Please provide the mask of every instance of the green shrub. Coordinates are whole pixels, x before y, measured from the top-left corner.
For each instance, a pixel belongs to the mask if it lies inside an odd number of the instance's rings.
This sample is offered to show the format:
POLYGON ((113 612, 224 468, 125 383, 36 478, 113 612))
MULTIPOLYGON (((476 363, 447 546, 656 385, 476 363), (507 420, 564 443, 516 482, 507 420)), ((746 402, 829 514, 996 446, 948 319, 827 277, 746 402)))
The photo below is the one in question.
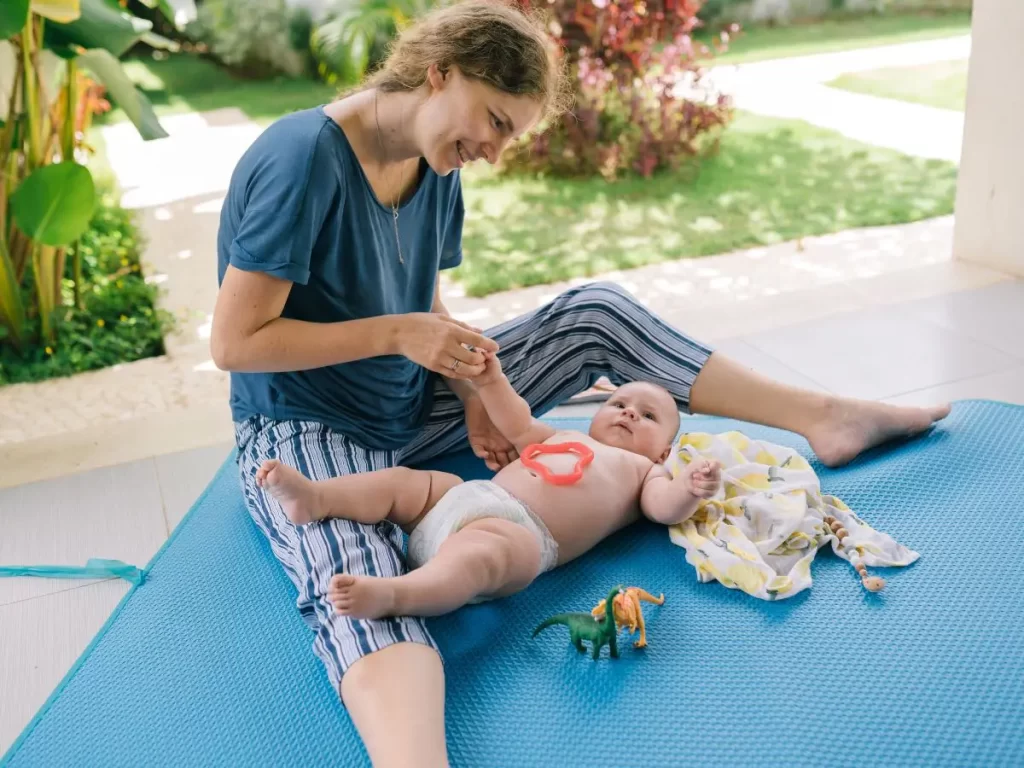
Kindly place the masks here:
POLYGON ((309 39, 318 74, 329 84, 355 84, 385 58, 389 44, 400 29, 434 6, 434 0, 337 0, 327 8, 324 17, 313 29, 309 39))
POLYGON ((213 56, 242 76, 253 78, 266 78, 281 74, 292 77, 302 76, 308 69, 308 55, 309 31, 312 25, 307 12, 291 10, 283 0, 206 0, 199 8, 197 20, 189 26, 189 35, 206 45, 213 56))
POLYGON ((722 131, 733 117, 731 102, 725 96, 714 96, 703 82, 700 71, 687 69, 678 62, 685 59, 673 43, 644 57, 639 68, 643 75, 623 76, 621 64, 607 67, 596 58, 579 59, 574 69, 577 89, 573 111, 525 138, 502 158, 501 169, 507 173, 521 170, 567 177, 600 175, 610 182, 625 173, 635 173, 647 178, 662 170, 677 170, 685 163, 694 164, 716 147, 722 131), (677 89, 678 80, 687 72, 693 72, 692 84, 696 90, 704 89, 709 98, 695 98, 677 89))
MULTIPOLYGON (((163 336, 173 328, 173 318, 168 312, 154 307, 158 288, 145 282, 139 258, 143 247, 132 213, 119 207, 114 196, 107 193, 97 206, 88 229, 76 246, 81 262, 83 289, 79 306, 75 306, 74 281, 75 248, 68 255, 63 285, 63 306, 57 312, 55 341, 48 345, 43 341, 20 350, 0 339, 0 385, 64 376, 164 354, 163 336)), ((33 338, 38 338, 38 316, 29 320, 33 338)), ((35 290, 30 283, 25 291, 35 290)))
POLYGON ((604 0, 579 3, 572 0, 529 0, 531 5, 546 7, 558 40, 566 52, 575 97, 572 110, 523 138, 502 160, 502 170, 527 170, 565 176, 600 175, 611 181, 624 171, 648 177, 659 170, 679 168, 684 162, 692 162, 716 146, 717 137, 733 116, 730 101, 717 93, 704 78, 705 70, 716 49, 723 49, 736 29, 721 33, 714 45, 693 42, 692 33, 697 26, 701 0, 604 0))

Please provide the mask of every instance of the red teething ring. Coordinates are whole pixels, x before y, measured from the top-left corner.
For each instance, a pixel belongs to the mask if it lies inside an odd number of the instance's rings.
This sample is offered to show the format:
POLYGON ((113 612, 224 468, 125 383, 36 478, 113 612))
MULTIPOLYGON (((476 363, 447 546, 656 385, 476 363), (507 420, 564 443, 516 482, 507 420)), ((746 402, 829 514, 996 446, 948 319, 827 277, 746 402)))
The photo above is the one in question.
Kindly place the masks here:
POLYGON ((577 442, 568 442, 555 444, 529 444, 520 455, 520 459, 523 465, 539 474, 546 482, 556 485, 570 485, 579 481, 583 475, 583 469, 593 461, 594 453, 588 446, 577 442), (571 453, 580 457, 571 473, 563 474, 554 474, 545 466, 535 460, 536 456, 542 454, 559 454, 562 453, 571 453))

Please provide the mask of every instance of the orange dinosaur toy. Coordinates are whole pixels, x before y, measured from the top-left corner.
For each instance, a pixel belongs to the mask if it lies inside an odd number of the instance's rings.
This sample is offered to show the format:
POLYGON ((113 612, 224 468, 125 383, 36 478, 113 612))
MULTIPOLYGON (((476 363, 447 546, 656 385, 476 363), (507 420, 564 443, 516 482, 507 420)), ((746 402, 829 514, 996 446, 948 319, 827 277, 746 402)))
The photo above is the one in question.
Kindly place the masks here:
MULTIPOLYGON (((640 602, 643 601, 661 605, 665 602, 663 593, 657 598, 639 587, 629 587, 615 596, 613 603, 613 611, 615 622, 619 628, 627 627, 630 633, 634 633, 639 629, 639 639, 634 642, 634 647, 641 648, 646 646, 645 624, 640 602)), ((592 609, 591 614, 600 621, 605 615, 605 600, 592 609)))

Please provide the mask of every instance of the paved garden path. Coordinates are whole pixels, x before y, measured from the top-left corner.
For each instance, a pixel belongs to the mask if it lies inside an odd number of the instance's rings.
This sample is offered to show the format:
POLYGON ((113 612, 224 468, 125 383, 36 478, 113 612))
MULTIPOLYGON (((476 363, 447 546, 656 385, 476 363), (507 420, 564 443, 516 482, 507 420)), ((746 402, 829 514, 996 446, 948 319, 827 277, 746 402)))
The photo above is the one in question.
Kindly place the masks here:
POLYGON ((712 71, 715 84, 733 97, 737 108, 765 115, 802 120, 836 131, 856 140, 897 150, 909 155, 959 162, 961 148, 964 113, 830 88, 825 84, 846 73, 892 67, 921 65, 939 61, 967 59, 970 53, 970 36, 958 37, 775 60, 744 65, 719 67, 712 71))

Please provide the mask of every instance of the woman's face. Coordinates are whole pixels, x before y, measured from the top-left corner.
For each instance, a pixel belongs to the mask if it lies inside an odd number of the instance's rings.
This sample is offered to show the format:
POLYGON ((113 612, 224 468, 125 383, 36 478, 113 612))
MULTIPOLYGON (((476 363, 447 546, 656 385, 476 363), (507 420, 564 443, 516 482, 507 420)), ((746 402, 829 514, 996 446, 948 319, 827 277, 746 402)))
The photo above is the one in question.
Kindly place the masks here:
POLYGON ((496 162, 507 145, 532 127, 540 116, 541 105, 532 98, 507 94, 479 81, 465 76, 455 67, 442 74, 433 64, 428 73, 427 85, 429 95, 418 116, 417 140, 422 154, 436 174, 445 175, 474 160, 483 159, 492 164, 496 162))

